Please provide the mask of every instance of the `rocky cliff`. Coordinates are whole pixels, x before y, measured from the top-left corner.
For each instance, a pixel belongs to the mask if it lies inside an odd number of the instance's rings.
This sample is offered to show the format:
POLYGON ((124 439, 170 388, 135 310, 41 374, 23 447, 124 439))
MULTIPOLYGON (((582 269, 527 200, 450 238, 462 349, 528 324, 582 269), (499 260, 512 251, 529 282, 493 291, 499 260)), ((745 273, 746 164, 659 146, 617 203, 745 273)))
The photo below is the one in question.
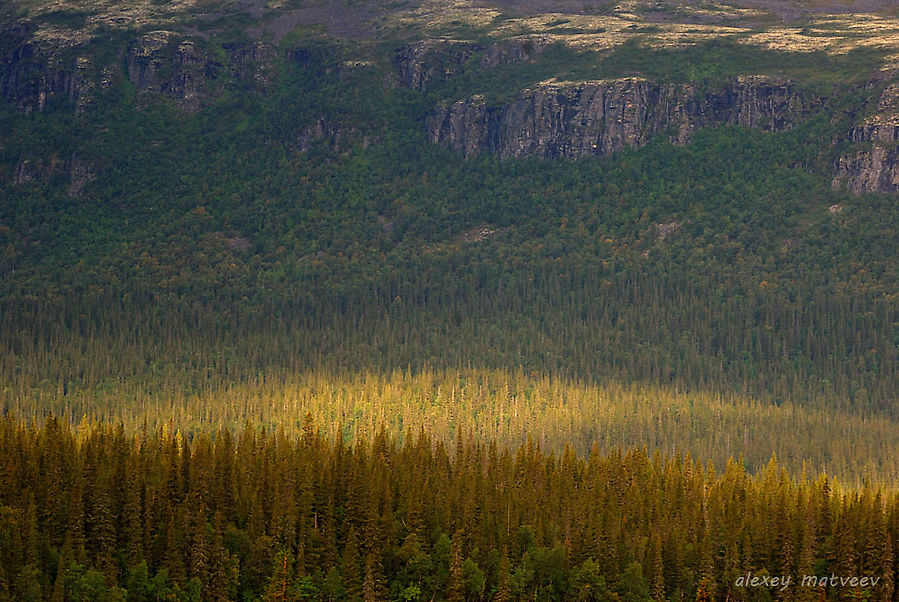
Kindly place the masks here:
POLYGON ((126 70, 129 79, 139 93, 159 93, 177 100, 183 107, 191 109, 199 108, 202 99, 207 95, 207 91, 217 91, 221 74, 224 68, 220 62, 200 51, 192 41, 178 39, 171 32, 157 31, 143 35, 129 46, 126 55, 126 70))
MULTIPOLYGON (((520 91, 511 101, 491 105, 482 94, 439 104, 425 120, 430 142, 445 145, 467 156, 488 152, 506 158, 533 156, 574 158, 589 155, 606 155, 626 147, 640 147, 659 134, 678 144, 686 143, 697 129, 728 124, 773 131, 787 130, 824 105, 828 99, 810 95, 788 79, 762 75, 741 77, 715 89, 705 90, 689 84, 671 84, 632 77, 588 82, 546 82, 520 91)), ((847 132, 836 137, 854 143, 854 151, 838 159, 832 186, 856 192, 899 192, 899 82, 884 86, 884 81, 894 80, 897 74, 883 73, 862 92, 873 95, 875 108, 847 132)), ((487 69, 509 63, 536 59, 549 44, 543 39, 525 38, 501 41, 485 47, 448 40, 429 40, 399 50, 395 61, 402 85, 424 92, 461 74, 466 69, 487 69)))
POLYGON ((399 49, 394 57, 394 61, 401 85, 414 90, 424 92, 441 83, 452 79, 460 75, 469 67, 489 69, 507 64, 526 62, 536 59, 549 45, 547 38, 536 36, 523 36, 500 41, 484 46, 470 42, 448 39, 430 39, 417 42, 399 49))
POLYGON ((16 22, 0 28, 0 97, 24 113, 40 112, 57 103, 69 105, 80 111, 90 103, 95 90, 109 88, 114 77, 113 71, 99 64, 77 44, 64 44, 40 43, 34 39, 35 27, 29 22, 16 22))
POLYGON ((77 197, 81 195, 82 190, 87 184, 95 179, 97 170, 95 165, 76 154, 72 154, 66 158, 61 159, 57 157, 26 156, 19 159, 14 166, 12 176, 12 183, 16 185, 23 185, 35 180, 43 180, 55 177, 62 177, 66 183, 66 190, 70 196, 77 197))
POLYGON ((776 131, 788 129, 822 103, 821 99, 802 94, 791 81, 774 77, 755 76, 738 78, 716 90, 702 91, 691 85, 654 82, 645 79, 629 78, 577 83, 546 83, 521 91, 511 102, 489 107, 482 95, 439 105, 427 119, 428 138, 432 143, 443 144, 470 156, 489 151, 505 158, 530 156, 572 158, 588 155, 605 155, 625 147, 640 147, 657 135, 664 134, 676 143, 685 143, 696 129, 726 124, 776 131))
MULTIPOLYGON (((772 131, 787 130, 827 102, 785 78, 762 75, 741 77, 711 89, 633 77, 583 82, 545 82, 520 91, 499 105, 478 94, 440 103, 425 120, 429 140, 471 156, 487 152, 506 158, 531 156, 573 158, 588 155, 606 155, 626 147, 640 147, 659 135, 679 144, 686 143, 697 129, 732 124, 772 131)), ((306 67, 323 64, 314 54, 329 51, 321 45, 282 52, 266 42, 216 43, 170 31, 149 31, 113 42, 74 38, 60 41, 46 38, 31 22, 19 21, 0 28, 0 98, 24 113, 40 112, 56 105, 83 112, 106 90, 130 82, 141 106, 163 96, 186 112, 197 110, 230 88, 265 95, 274 88, 280 64, 285 60, 306 67)), ((899 85, 894 74, 887 73, 864 91, 871 107, 848 132, 835 132, 835 138, 853 143, 852 149, 836 162, 833 185, 857 192, 899 192, 899 85)), ((399 49, 392 57, 397 80, 402 86, 423 92, 439 91, 440 84, 470 71, 481 72, 507 64, 534 61, 551 45, 547 38, 531 35, 481 43, 443 38, 419 41, 399 49)), ((354 137, 338 123, 319 117, 299 127, 296 145, 303 152, 322 139, 335 149, 354 137)), ((9 177, 19 183, 51 173, 37 157, 23 157, 9 177)), ((74 156, 62 158, 71 168, 74 192, 92 177, 94 167, 82 169, 74 156)))
POLYGON ((160 94, 173 99, 184 109, 197 110, 206 99, 219 95, 228 84, 265 91, 271 84, 274 74, 274 60, 277 54, 271 46, 261 43, 249 45, 227 44, 217 48, 201 47, 196 42, 166 31, 158 31, 145 34, 130 44, 126 53, 125 61, 128 78, 139 94, 160 94))
POLYGON ((851 191, 858 193, 867 192, 899 192, 899 83, 892 83, 885 88, 881 95, 874 111, 848 132, 848 139, 858 145, 855 152, 839 159, 833 183, 834 187, 845 187, 851 191))
POLYGON ((480 46, 469 42, 442 39, 440 40, 424 40, 399 49, 394 57, 394 61, 401 85, 417 91, 425 91, 434 85, 451 79, 462 72, 465 64, 475 53, 484 49, 480 46))
POLYGON ((184 110, 196 110, 207 100, 220 94, 230 84, 245 90, 265 91, 272 85, 276 71, 277 53, 271 45, 260 43, 208 45, 169 31, 156 31, 142 34, 116 53, 98 52, 91 40, 74 39, 64 45, 37 38, 34 24, 22 21, 4 27, 0 33, 0 97, 24 113, 40 112, 55 104, 74 107, 78 112, 89 106, 97 92, 119 84, 127 77, 140 97, 161 95, 170 98, 184 110))

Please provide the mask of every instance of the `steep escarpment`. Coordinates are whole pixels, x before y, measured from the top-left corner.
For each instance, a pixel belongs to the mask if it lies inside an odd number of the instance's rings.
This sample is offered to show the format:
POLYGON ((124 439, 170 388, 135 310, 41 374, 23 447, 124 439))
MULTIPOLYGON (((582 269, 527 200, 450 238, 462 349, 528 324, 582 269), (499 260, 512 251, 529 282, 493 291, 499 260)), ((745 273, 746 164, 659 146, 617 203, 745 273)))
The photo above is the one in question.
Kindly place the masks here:
POLYGON ((89 105, 96 90, 108 88, 116 76, 107 65, 99 65, 94 57, 85 51, 83 44, 39 43, 34 37, 36 29, 32 23, 21 21, 0 28, 0 97, 24 113, 40 112, 57 103, 72 105, 79 111, 89 105))
POLYGON ((275 78, 277 53, 272 46, 264 43, 227 43, 217 46, 194 40, 170 31, 155 31, 142 34, 122 46, 112 42, 101 43, 88 37, 75 37, 64 42, 42 39, 35 24, 22 21, 5 26, 0 33, 0 97, 24 113, 41 112, 54 105, 74 107, 78 112, 88 107, 98 92, 117 86, 127 79, 140 97, 164 96, 186 110, 196 110, 208 99, 219 95, 229 86, 238 86, 243 90, 266 91, 275 78))
POLYGON ((676 143, 685 143, 696 129, 727 124, 777 131, 789 129, 823 101, 818 98, 804 94, 789 80, 775 77, 754 76, 738 78, 717 89, 703 91, 690 84, 663 83, 637 78, 628 78, 576 83, 545 83, 522 91, 510 102, 497 106, 488 106, 484 97, 479 95, 438 106, 426 120, 430 142, 448 146, 469 156, 488 151, 505 158, 530 156, 571 158, 589 155, 606 155, 622 148, 642 146, 655 136, 663 133, 676 143))
POLYGON ((834 187, 844 187, 853 192, 899 192, 899 83, 892 83, 886 87, 880 97, 875 110, 849 131, 848 140, 857 144, 855 152, 840 158, 833 182, 834 187))
POLYGON ((420 41, 401 48, 396 53, 393 61, 402 86, 418 91, 424 92, 439 84, 450 80, 462 74, 469 66, 478 69, 491 69, 502 65, 525 62, 537 59, 550 44, 546 38, 537 36, 522 36, 499 41, 484 45, 466 41, 448 39, 429 39, 420 41))
POLYGON ((643 146, 656 136, 662 136, 679 145, 689 141, 696 130, 724 125, 736 125, 773 132, 788 130, 820 110, 845 111, 831 116, 833 140, 852 145, 834 165, 833 186, 856 192, 899 192, 899 88, 894 71, 880 70, 869 79, 826 88, 809 73, 797 75, 744 75, 714 86, 666 81, 666 75, 643 76, 645 69, 611 69, 612 77, 603 80, 560 82, 552 78, 536 85, 534 74, 581 73, 572 64, 602 71, 602 66, 560 47, 560 53, 543 53, 554 46, 551 37, 529 34, 479 44, 449 39, 429 39, 401 48, 393 57, 400 85, 420 92, 446 94, 425 120, 429 142, 444 145, 467 156, 489 153, 504 157, 573 158, 590 155, 604 156, 623 148, 643 146), (470 96, 460 98, 460 85, 441 86, 461 75, 472 82, 470 96), (506 96, 511 84, 514 96, 498 103, 479 89, 506 96), (840 129, 845 116, 855 123, 850 129, 840 129), (519 89, 510 73, 517 73, 523 81, 519 89), (556 61, 557 70, 548 69, 543 61, 556 61), (500 72, 497 67, 516 64, 520 66, 500 72), (836 109, 848 102, 851 109, 836 109))
POLYGON ((449 80, 462 73, 464 64, 476 53, 484 48, 471 42, 451 40, 424 40, 399 49, 393 60, 402 86, 418 91, 425 91, 433 85, 449 80))
POLYGON ((228 84, 254 87, 264 90, 269 86, 274 75, 274 70, 271 64, 276 55, 272 47, 261 43, 250 45, 227 44, 217 48, 202 47, 192 40, 186 39, 167 31, 158 31, 145 34, 130 44, 127 50, 125 62, 128 78, 139 93, 161 94, 174 100, 185 109, 197 110, 207 98, 219 95, 228 84))
POLYGON ((126 55, 126 68, 129 79, 139 92, 151 92, 160 93, 178 100, 187 108, 197 108, 205 95, 207 82, 211 83, 210 88, 217 84, 223 70, 223 65, 200 51, 193 42, 186 40, 176 40, 171 32, 159 31, 146 34, 131 44, 126 55))
MULTIPOLYGON (((315 86, 327 86, 343 77, 354 82, 374 80, 424 93, 428 99, 445 98, 425 119, 428 139, 469 156, 488 152, 504 158, 604 156, 626 147, 641 147, 659 135, 677 144, 687 143, 698 129, 730 124, 776 132, 790 129, 816 111, 839 105, 840 88, 814 94, 825 87, 801 74, 794 77, 758 75, 720 79, 716 86, 688 83, 690 76, 667 82, 668 73, 604 66, 599 55, 564 47, 553 37, 535 32, 507 37, 480 37, 477 41, 442 37, 409 43, 401 48, 385 46, 357 48, 309 38, 293 49, 238 37, 226 42, 175 30, 120 31, 106 40, 90 30, 49 35, 47 25, 21 20, 0 28, 0 99, 26 115, 57 107, 84 113, 108 90, 118 90, 142 109, 162 99, 184 113, 192 113, 233 92, 271 98, 286 63, 300 68, 315 86), (552 75, 580 80, 566 83, 552 79, 533 84, 552 75), (597 73, 611 75, 609 79, 580 81, 597 73)), ((899 191, 899 87, 893 73, 883 70, 879 80, 860 84, 868 109, 850 114, 854 126, 833 126, 833 139, 852 144, 837 161, 828 154, 833 185, 857 192, 899 191)), ((385 126, 349 107, 341 115, 322 109, 303 113, 289 135, 292 147, 303 153, 317 146, 335 149, 378 140, 377 129, 385 126)), ((54 156, 24 153, 7 172, 8 180, 19 184, 65 173, 75 192, 101 168, 97 161, 89 168, 67 149, 54 156)), ((347 88, 340 88, 339 98, 348 98, 347 88)))

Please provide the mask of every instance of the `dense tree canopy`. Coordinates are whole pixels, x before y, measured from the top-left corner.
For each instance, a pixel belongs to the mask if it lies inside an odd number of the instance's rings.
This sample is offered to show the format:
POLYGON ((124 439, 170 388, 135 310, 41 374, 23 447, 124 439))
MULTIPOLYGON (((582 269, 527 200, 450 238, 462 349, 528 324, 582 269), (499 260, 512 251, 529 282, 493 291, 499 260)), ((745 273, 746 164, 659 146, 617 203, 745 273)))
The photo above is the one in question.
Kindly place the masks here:
POLYGON ((896 493, 868 487, 847 491, 824 476, 792 478, 773 460, 756 476, 749 476, 739 462, 730 462, 720 474, 689 457, 650 455, 642 448, 580 457, 569 448, 556 455, 531 442, 512 450, 461 435, 450 449, 421 430, 399 446, 383 432, 348 442, 322 439, 308 414, 298 435, 253 428, 188 436, 167 427, 127 435, 122 427, 84 425, 76 428, 53 417, 33 426, 8 417, 0 423, 0 451, 4 460, 0 492, 0 567, 0 596, 26 600, 43 596, 63 600, 237 599, 406 600, 619 600, 704 599, 769 600, 773 597, 894 600, 899 516, 896 493), (871 587, 800 585, 803 576, 877 579, 871 587), (793 578, 790 589, 739 585, 746 575, 793 578))

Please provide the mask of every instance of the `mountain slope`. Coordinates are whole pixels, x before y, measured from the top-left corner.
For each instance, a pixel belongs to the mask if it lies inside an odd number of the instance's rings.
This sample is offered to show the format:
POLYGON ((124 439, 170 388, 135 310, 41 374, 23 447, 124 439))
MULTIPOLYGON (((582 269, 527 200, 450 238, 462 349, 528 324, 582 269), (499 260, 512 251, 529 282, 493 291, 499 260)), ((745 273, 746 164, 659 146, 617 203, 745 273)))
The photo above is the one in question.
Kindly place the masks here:
MULTIPOLYGON (((160 419, 167 403, 188 408, 190 398, 226 402, 226 392, 249 385, 248 398, 268 399, 265 380, 285 387, 295 373, 324 371, 352 383, 356 374, 510 369, 592 386, 617 381, 690 395, 718 394, 744 409, 758 403, 893 422, 896 396, 897 187, 894 41, 899 24, 889 13, 848 15, 808 3, 801 23, 758 8, 690 3, 606 5, 545 14, 540 6, 467 5, 432 2, 379 8, 374 5, 66 5, 48 13, 39 4, 14 3, 2 37, 0 84, 0 244, 3 404, 20 414, 63 413, 160 419)), ((828 464, 828 434, 803 417, 799 441, 783 460, 792 467, 828 464)), ((895 475, 894 455, 873 451, 842 466, 877 465, 874 475, 895 475)), ((762 463, 772 449, 761 438, 726 451, 762 463)), ((675 437, 706 451, 708 421, 698 420, 675 437)), ((180 415, 186 425, 220 424, 212 405, 180 415)), ((591 413, 585 409, 577 428, 548 438, 589 440, 591 413)), ((339 419, 362 428, 377 415, 362 406, 339 419)), ((621 443, 646 441, 628 426, 621 443)), ((869 433, 873 449, 889 427, 869 433)))

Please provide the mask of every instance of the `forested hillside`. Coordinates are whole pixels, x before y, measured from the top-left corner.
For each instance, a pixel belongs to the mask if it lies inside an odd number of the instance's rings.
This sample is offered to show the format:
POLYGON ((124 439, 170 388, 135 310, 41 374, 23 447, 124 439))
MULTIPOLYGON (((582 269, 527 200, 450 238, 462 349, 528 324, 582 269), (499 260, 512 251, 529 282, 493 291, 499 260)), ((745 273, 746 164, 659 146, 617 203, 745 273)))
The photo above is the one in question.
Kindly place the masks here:
POLYGON ((13 1, 0 9, 0 440, 0 599, 628 599, 895 599, 896 485, 899 478, 899 315, 899 16, 888 2, 561 2, 269 2, 13 1), (736 572, 882 577, 874 588, 735 589, 736 572))

